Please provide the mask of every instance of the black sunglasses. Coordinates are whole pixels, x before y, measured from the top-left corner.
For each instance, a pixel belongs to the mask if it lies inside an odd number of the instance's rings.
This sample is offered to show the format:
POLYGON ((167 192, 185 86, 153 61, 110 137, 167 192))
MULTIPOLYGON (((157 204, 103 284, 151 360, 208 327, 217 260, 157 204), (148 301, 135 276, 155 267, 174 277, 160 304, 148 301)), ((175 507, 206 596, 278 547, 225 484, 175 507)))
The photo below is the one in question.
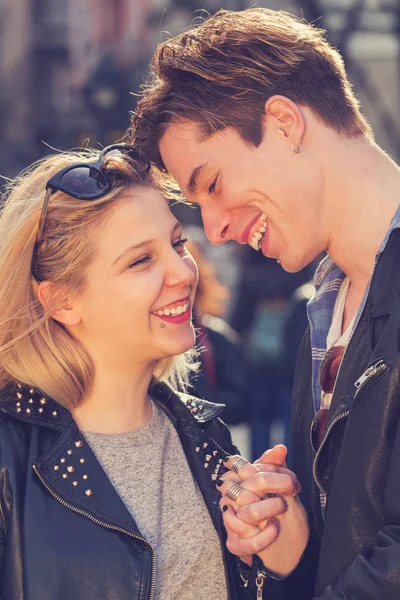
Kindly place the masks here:
POLYGON ((92 200, 97 199, 105 195, 111 189, 111 183, 102 170, 102 166, 105 155, 116 154, 126 154, 134 164, 139 174, 145 174, 150 168, 150 163, 138 150, 126 144, 120 143, 106 147, 100 152, 99 159, 95 162, 85 162, 72 164, 66 167, 54 175, 47 183, 46 188, 47 192, 45 198, 40 219, 36 242, 40 241, 43 231, 51 195, 57 191, 61 191, 73 197, 84 200, 92 200))

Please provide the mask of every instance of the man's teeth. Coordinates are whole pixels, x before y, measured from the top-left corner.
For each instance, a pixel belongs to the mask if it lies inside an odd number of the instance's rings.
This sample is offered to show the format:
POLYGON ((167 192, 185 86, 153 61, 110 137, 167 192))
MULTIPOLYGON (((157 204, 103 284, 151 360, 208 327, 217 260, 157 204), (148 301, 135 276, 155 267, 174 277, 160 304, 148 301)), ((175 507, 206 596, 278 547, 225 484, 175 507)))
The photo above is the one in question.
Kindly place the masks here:
POLYGON ((249 236, 248 243, 251 247, 257 251, 261 249, 261 241, 266 230, 267 225, 266 216, 265 214, 262 214, 260 218, 252 229, 249 236), (258 227, 257 225, 258 222, 258 227))
POLYGON ((155 315, 156 314, 160 316, 178 316, 182 314, 188 310, 189 306, 189 303, 190 302, 186 301, 182 304, 172 308, 168 308, 161 310, 155 311, 155 315))

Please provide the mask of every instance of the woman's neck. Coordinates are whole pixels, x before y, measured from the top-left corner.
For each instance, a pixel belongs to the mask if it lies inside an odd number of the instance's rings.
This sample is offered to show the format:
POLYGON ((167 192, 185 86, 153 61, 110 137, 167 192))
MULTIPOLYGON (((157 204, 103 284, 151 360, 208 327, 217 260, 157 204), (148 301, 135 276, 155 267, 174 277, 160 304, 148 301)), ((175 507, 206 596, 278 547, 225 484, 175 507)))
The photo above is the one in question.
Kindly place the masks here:
POLYGON ((135 373, 133 369, 128 373, 114 372, 96 369, 95 380, 90 394, 82 405, 71 412, 80 430, 101 433, 122 433, 138 429, 146 424, 151 416, 151 403, 148 395, 148 391, 153 371, 153 366, 135 373))

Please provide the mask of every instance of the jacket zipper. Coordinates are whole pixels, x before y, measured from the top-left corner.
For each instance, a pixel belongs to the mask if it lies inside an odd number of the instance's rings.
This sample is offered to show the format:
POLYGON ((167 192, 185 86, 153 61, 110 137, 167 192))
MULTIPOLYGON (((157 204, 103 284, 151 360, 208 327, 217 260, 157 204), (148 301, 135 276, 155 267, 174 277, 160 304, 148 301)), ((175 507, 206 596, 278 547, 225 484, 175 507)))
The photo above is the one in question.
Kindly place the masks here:
MULTIPOLYGON (((224 545, 222 541, 222 533, 221 528, 225 526, 224 525, 222 521, 219 524, 219 529, 220 529, 218 537, 220 542, 222 558, 225 572, 226 585, 227 589, 227 600, 231 600, 232 597, 230 591, 229 577, 228 576, 229 574, 228 567, 225 555, 225 550, 224 545)), ((239 570, 239 574, 242 580, 243 580, 243 578, 239 570)))
POLYGON ((145 543, 150 549, 152 553, 152 576, 149 600, 154 600, 156 577, 156 554, 152 545, 145 539, 127 530, 98 519, 91 514, 73 505, 68 503, 54 492, 49 486, 38 470, 35 464, 32 468, 46 489, 51 495, 55 499, 64 506, 71 510, 88 518, 96 524, 108 529, 111 529, 125 534, 131 537, 139 540, 145 543))
POLYGON ((387 369, 387 365, 382 358, 375 363, 366 369, 366 370, 354 384, 356 388, 356 391, 354 397, 355 398, 361 390, 367 384, 369 380, 377 375, 387 369))
POLYGON ((323 485, 319 480, 316 467, 317 463, 319 457, 323 446, 330 432, 335 424, 342 419, 348 416, 350 411, 347 410, 337 416, 332 422, 325 433, 321 443, 315 456, 313 466, 313 476, 316 484, 319 489, 320 494, 321 508, 325 511, 327 493, 323 485))
POLYGON ((258 570, 257 572, 256 583, 257 592, 256 599, 259 600, 263 600, 263 593, 262 589, 263 589, 264 582, 267 576, 265 572, 263 571, 258 570))
MULTIPOLYGON (((323 446, 333 426, 340 420, 348 416, 350 411, 346 410, 335 418, 329 426, 319 447, 314 460, 313 467, 313 475, 320 492, 321 506, 324 510, 326 506, 326 491, 319 479, 316 469, 316 465, 323 446)), ((382 358, 375 363, 366 369, 366 370, 355 383, 356 391, 354 398, 356 397, 361 390, 370 380, 372 378, 387 369, 387 365, 382 358)))

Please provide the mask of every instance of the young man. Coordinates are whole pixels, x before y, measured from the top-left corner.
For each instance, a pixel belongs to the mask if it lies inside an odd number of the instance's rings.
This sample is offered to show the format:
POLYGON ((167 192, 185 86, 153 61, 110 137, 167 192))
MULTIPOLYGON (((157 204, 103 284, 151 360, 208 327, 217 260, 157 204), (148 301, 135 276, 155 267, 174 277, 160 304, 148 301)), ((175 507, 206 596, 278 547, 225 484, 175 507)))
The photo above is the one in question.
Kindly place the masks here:
MULTIPOLYGON (((259 523, 282 512, 273 496, 254 503, 267 492, 278 493, 283 490, 284 468, 277 473, 256 473, 250 464, 236 476, 245 491, 233 495, 237 502, 226 500, 226 492, 234 477, 221 485, 229 549, 242 557, 257 554, 258 591, 268 598, 342 600, 398 600, 400 596, 400 247, 400 171, 393 161, 379 148, 351 90, 340 55, 326 41, 322 31, 283 13, 258 8, 240 12, 221 12, 159 47, 153 61, 153 78, 145 90, 132 123, 131 138, 159 170, 161 180, 171 192, 178 186, 185 197, 200 206, 207 235, 215 245, 230 240, 247 243, 267 256, 276 258, 287 271, 296 272, 326 250, 327 254, 315 274, 316 295, 308 304, 309 326, 300 351, 294 387, 292 427, 292 468, 302 485, 302 499, 308 513, 309 539, 305 515, 298 500, 285 496, 288 512, 271 520, 265 531, 259 523)), ((270 462, 283 463, 284 457, 269 456, 270 462)))

